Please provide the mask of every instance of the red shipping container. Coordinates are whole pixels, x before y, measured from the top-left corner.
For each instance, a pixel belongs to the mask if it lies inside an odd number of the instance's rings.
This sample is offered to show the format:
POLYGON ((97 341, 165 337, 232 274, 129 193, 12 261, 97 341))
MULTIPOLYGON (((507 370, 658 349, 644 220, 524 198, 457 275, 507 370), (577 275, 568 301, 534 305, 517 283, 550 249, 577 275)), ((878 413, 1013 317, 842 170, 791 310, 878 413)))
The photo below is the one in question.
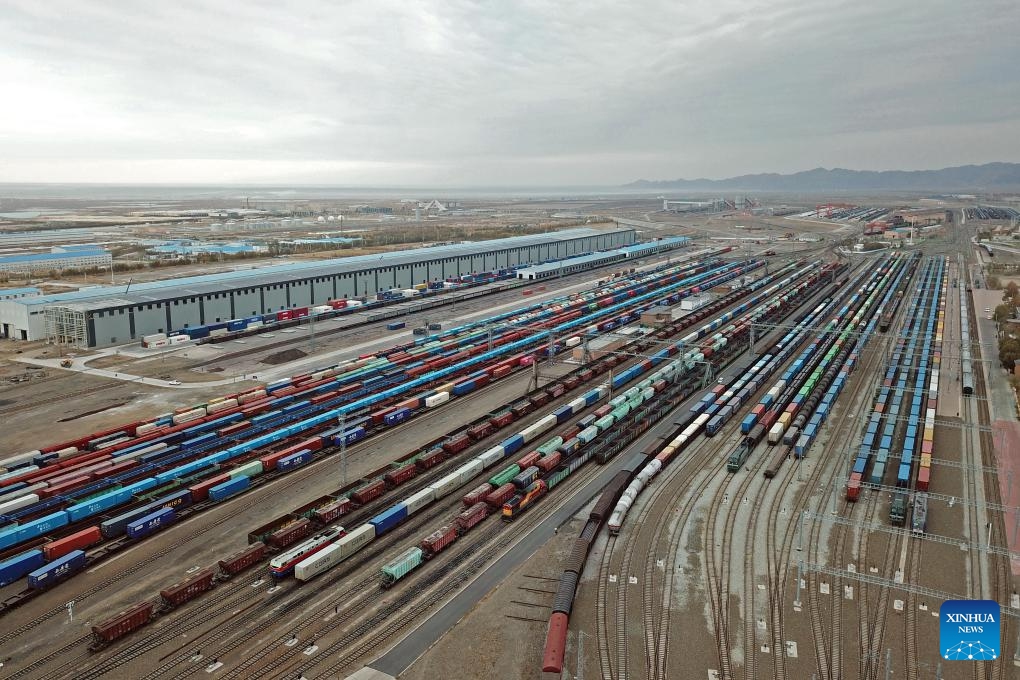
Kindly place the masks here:
POLYGON ((372 423, 377 425, 383 423, 386 415, 396 410, 396 407, 391 406, 387 408, 377 411, 371 414, 371 419, 372 423))
POLYGON ((929 491, 930 476, 931 468, 925 467, 921 467, 918 472, 917 483, 917 491, 929 491))
POLYGON ((312 531, 312 523, 306 518, 300 518, 294 522, 273 532, 267 537, 266 542, 269 546, 278 549, 283 549, 293 544, 309 535, 312 531))
POLYGON ((229 474, 221 474, 197 483, 188 488, 192 491, 192 501, 197 503, 208 499, 208 495, 209 489, 230 479, 229 474))
POLYGON ((382 495, 387 487, 382 479, 378 479, 360 488, 349 496, 355 502, 361 505, 364 505, 376 499, 382 495))
POLYGON ((490 374, 493 379, 499 379, 506 376, 512 371, 511 367, 501 365, 491 369, 490 374))
POLYGON ((442 448, 450 454, 453 455, 463 450, 469 446, 471 442, 469 437, 464 433, 450 439, 443 443, 442 448))
POLYGON ((444 460, 446 456, 446 452, 441 448, 431 450, 417 459, 416 464, 420 469, 428 469, 436 465, 444 460))
POLYGON ((852 473, 847 486, 847 501, 855 501, 859 498, 861 483, 861 477, 860 473, 852 473))
POLYGON ((457 524, 452 524, 443 527, 425 538, 422 542, 420 546, 424 553, 426 559, 430 558, 441 551, 455 540, 457 536, 456 528, 457 524))
POLYGON ((102 535, 98 526, 93 526, 62 538, 49 542, 42 546, 42 552, 47 560, 51 561, 63 556, 74 550, 83 550, 102 541, 102 535))
POLYGON ((534 464, 544 472, 548 472, 555 468, 558 464, 561 458, 561 452, 557 451, 541 458, 534 464))
POLYGON ((251 545, 247 548, 231 556, 224 560, 220 560, 218 564, 222 572, 230 577, 252 566, 258 562, 264 557, 266 548, 264 543, 258 542, 251 545))
POLYGON ((74 489, 87 483, 90 479, 88 474, 68 479, 64 479, 58 483, 52 484, 48 488, 39 489, 35 492, 40 499, 46 499, 74 489))
POLYGON ((412 478, 418 473, 418 468, 414 463, 410 463, 383 475, 386 483, 393 487, 399 486, 412 478))
POLYGON ((480 502, 465 510, 459 514, 455 520, 457 527, 457 532, 462 535, 483 520, 489 513, 490 509, 486 503, 480 502))
POLYGON ((517 461, 517 465, 523 470, 534 465, 541 457, 541 453, 537 451, 531 451, 517 461))
POLYGON ((516 493, 517 489, 512 483, 507 483, 495 490, 486 497, 485 501, 491 508, 502 508, 503 504, 508 500, 516 493))
POLYGON ((220 436, 228 436, 234 434, 251 426, 250 421, 241 421, 220 429, 216 432, 220 436))
POLYGON ((335 520, 350 511, 352 504, 349 498, 342 497, 316 509, 314 512, 316 519, 323 524, 327 524, 335 520))
POLYGON ((492 485, 486 482, 472 490, 461 499, 464 506, 469 507, 473 506, 484 500, 494 489, 492 485))

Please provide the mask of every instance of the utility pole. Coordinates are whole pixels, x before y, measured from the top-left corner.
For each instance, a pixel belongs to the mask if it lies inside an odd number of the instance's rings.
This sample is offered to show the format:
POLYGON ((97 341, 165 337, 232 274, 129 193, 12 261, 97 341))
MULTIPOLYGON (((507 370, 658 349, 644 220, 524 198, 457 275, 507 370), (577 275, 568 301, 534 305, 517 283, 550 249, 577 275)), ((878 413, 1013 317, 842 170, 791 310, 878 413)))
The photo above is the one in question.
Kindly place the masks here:
POLYGON ((346 486, 347 480, 346 441, 347 437, 345 429, 346 421, 346 412, 341 412, 339 416, 339 426, 341 434, 340 449, 340 453, 342 472, 342 486, 346 486))
POLYGON ((314 305, 312 305, 310 310, 310 338, 309 353, 313 355, 315 348, 315 318, 314 305))

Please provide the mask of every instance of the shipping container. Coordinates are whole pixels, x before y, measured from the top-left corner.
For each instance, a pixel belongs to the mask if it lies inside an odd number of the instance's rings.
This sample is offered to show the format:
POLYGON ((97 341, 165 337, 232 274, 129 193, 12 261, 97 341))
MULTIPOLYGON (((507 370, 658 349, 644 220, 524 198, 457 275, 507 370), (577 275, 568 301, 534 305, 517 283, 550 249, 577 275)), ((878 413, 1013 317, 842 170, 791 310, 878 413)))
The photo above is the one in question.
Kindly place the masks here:
POLYGON ((41 567, 46 561, 43 552, 39 550, 32 550, 22 553, 0 562, 0 587, 8 585, 15 582, 30 573, 41 567))
POLYGON ((73 550, 28 574, 28 586, 33 589, 40 590, 50 587, 84 569, 86 562, 86 556, 83 550, 73 550))
POLYGON ((128 538, 135 539, 142 538, 158 531, 172 523, 176 520, 176 511, 172 508, 163 508, 128 523, 126 527, 126 534, 128 538))
POLYGON ((100 542, 103 537, 99 527, 93 526, 42 545, 42 550, 47 560, 54 560, 76 550, 82 550, 100 542))

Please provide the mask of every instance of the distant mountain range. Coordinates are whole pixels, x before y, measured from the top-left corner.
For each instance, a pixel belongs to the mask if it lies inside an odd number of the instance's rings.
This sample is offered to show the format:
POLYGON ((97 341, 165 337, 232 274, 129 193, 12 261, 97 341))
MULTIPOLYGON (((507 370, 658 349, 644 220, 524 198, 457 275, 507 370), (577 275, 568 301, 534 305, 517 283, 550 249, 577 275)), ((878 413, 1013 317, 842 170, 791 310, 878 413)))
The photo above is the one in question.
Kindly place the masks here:
POLYGON ((861 171, 838 168, 830 169, 818 168, 786 175, 774 173, 744 175, 721 180, 701 179, 687 180, 683 179, 654 181, 642 179, 623 186, 628 189, 648 191, 669 190, 730 191, 734 190, 790 192, 931 191, 987 191, 1020 189, 1020 164, 996 162, 980 165, 970 165, 931 170, 905 171, 861 171))

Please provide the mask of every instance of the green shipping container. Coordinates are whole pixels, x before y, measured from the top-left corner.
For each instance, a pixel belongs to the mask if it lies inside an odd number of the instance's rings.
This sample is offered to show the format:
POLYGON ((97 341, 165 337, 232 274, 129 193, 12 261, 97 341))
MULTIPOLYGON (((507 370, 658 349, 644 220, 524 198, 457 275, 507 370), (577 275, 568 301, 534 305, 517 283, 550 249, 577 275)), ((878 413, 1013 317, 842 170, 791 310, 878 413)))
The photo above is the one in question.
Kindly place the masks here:
POLYGON ((489 482, 495 487, 499 487, 507 483, 511 482, 515 476, 521 472, 519 465, 513 464, 490 478, 489 482))
POLYGON ((413 547, 404 552, 391 562, 382 567, 381 574, 381 584, 383 588, 387 588, 391 586, 421 564, 423 557, 423 551, 418 547, 413 547))
POLYGON ((557 450, 563 443, 562 437, 557 436, 544 443, 535 450, 539 451, 544 456, 549 455, 557 450))
POLYGON ((229 472, 230 479, 234 479, 240 476, 252 477, 261 474, 263 471, 262 461, 256 460, 249 463, 247 463, 229 472))

